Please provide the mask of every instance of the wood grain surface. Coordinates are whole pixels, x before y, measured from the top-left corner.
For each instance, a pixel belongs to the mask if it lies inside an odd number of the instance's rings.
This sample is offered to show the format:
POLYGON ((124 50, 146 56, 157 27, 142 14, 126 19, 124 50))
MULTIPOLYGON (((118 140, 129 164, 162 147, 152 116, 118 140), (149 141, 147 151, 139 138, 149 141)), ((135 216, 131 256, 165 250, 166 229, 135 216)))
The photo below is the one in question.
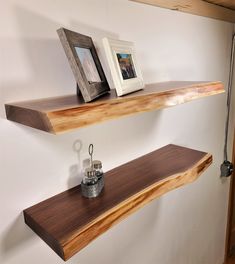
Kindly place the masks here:
POLYGON ((99 197, 92 199, 88 199, 81 196, 80 185, 53 197, 29 208, 24 211, 25 220, 26 224, 40 236, 62 259, 67 260, 101 234, 126 217, 154 199, 178 187, 193 181, 212 163, 212 156, 206 153, 174 145, 168 145, 162 148, 134 160, 105 173, 105 186, 104 190, 99 197))
POLYGON ((229 8, 233 10, 235 10, 235 1, 233 0, 206 0, 204 1, 210 2, 210 3, 219 5, 224 7, 229 8))
MULTIPOLYGON (((227 223, 225 250, 225 262, 226 264, 226 260, 231 256, 234 256, 235 258, 235 182, 234 178, 235 176, 235 172, 234 170, 230 178, 229 198, 228 208, 227 223)), ((234 129, 233 142, 233 146, 232 163, 235 164, 235 131, 234 129)))
POLYGON ((85 103, 81 98, 75 95, 58 97, 24 102, 5 104, 7 119, 13 121, 38 129, 55 134, 63 133, 68 131, 108 120, 117 118, 142 112, 152 111, 158 109, 169 107, 188 102, 203 97, 219 94, 224 92, 223 84, 220 82, 166 82, 147 85, 144 90, 120 97, 117 97, 114 90, 93 102, 89 103, 85 103))
POLYGON ((184 12, 196 15, 208 17, 216 19, 230 22, 235 23, 235 11, 228 8, 226 8, 210 2, 224 2, 224 6, 228 7, 227 3, 231 3, 233 1, 231 0, 208 0, 210 1, 204 0, 151 0, 129 0, 132 1, 147 4, 164 8, 170 9, 172 10, 184 12))
POLYGON ((233 256, 229 258, 228 259, 224 264, 235 264, 235 256, 233 256))

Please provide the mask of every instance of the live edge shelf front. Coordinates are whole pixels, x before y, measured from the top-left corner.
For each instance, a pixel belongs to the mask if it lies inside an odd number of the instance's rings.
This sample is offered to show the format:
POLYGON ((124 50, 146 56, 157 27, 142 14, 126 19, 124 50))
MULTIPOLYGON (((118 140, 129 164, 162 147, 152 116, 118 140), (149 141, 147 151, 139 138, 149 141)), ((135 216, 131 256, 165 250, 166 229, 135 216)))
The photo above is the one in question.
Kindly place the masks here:
POLYGON ((25 222, 33 230, 64 260, 67 260, 97 237, 127 216, 154 199, 173 189, 191 182, 197 179, 200 174, 212 163, 212 157, 210 154, 174 145, 168 145, 164 147, 132 161, 105 173, 105 187, 102 193, 99 197, 92 199, 88 199, 81 196, 80 185, 55 196, 29 208, 24 211, 25 222))
POLYGON ((145 89, 122 97, 117 97, 115 91, 111 91, 111 93, 91 103, 84 103, 80 98, 75 95, 58 97, 22 102, 5 104, 7 119, 28 126, 51 133, 57 134, 100 122, 142 112, 152 111, 158 109, 178 105, 196 99, 217 94, 224 92, 223 86, 221 82, 165 82, 146 85, 145 89))

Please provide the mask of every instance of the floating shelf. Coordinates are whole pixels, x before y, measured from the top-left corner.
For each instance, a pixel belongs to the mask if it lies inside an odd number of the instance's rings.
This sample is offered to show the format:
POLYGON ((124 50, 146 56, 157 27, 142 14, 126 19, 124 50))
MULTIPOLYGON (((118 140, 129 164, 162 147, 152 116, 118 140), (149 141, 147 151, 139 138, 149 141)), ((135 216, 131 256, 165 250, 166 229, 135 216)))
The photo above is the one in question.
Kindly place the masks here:
POLYGON ((81 98, 75 95, 50 98, 23 102, 13 103, 5 105, 7 118, 9 120, 54 134, 57 134, 100 122, 142 112, 152 111, 158 109, 178 105, 196 99, 225 92, 221 82, 166 82, 147 85, 144 90, 139 91, 122 97, 117 97, 114 89, 108 94, 91 103, 84 103, 81 98))
POLYGON ((97 237, 117 223, 149 202, 158 197, 176 188, 196 180, 201 173, 212 163, 212 156, 206 153, 174 145, 168 145, 166 146, 105 173, 105 186, 104 190, 99 197, 92 199, 83 198, 81 195, 80 185, 44 201, 25 210, 24 215, 26 224, 46 242, 63 260, 67 260, 97 237))
POLYGON ((130 1, 142 3, 169 9, 176 11, 179 11, 197 15, 230 22, 235 23, 235 5, 234 0, 130 0, 130 1))

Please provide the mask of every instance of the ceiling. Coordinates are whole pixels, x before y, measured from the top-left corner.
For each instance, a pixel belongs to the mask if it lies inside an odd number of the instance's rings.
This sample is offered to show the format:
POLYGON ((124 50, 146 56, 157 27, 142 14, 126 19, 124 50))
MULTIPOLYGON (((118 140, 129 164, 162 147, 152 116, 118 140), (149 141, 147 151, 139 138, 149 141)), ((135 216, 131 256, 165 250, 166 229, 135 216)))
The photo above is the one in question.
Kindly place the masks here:
POLYGON ((204 0, 204 1, 215 4, 231 9, 235 10, 235 0, 204 0))
POLYGON ((235 23, 235 0, 129 0, 131 1, 138 2, 143 4, 147 4, 159 7, 188 13, 201 16, 208 17, 219 20, 226 21, 233 23, 235 23))

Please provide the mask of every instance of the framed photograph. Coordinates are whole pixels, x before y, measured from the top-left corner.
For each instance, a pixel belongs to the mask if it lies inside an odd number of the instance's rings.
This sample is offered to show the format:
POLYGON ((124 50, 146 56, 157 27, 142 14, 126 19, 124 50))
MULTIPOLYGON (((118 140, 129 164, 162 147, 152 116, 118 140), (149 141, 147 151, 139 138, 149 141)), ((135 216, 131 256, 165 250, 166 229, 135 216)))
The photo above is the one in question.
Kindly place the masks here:
POLYGON ((134 45, 132 42, 104 38, 103 43, 106 55, 111 71, 113 82, 117 92, 117 95, 120 96, 142 89, 144 86, 144 84, 140 68, 137 62, 135 50, 134 45))
POLYGON ((91 37, 80 34, 69 30, 64 28, 57 29, 57 32, 59 37, 66 54, 74 75, 76 80, 78 89, 77 94, 80 91, 85 102, 89 102, 93 100, 110 91, 110 89, 103 70, 91 37))

